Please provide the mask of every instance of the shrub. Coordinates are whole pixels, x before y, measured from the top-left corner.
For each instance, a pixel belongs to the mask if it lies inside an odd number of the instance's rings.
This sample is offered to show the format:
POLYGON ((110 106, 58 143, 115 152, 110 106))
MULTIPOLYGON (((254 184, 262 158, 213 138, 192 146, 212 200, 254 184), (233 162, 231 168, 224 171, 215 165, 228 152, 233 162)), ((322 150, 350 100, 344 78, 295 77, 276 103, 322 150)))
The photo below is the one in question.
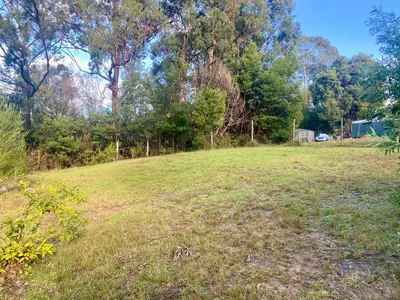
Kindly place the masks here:
POLYGON ((228 148, 236 146, 231 136, 229 135, 223 135, 225 136, 220 136, 216 138, 216 144, 217 148, 228 148))
POLYGON ((394 192, 391 196, 391 199, 394 204, 398 207, 400 208, 400 191, 398 191, 394 192))
POLYGON ((134 158, 144 157, 146 155, 146 151, 144 147, 140 146, 134 146, 136 147, 131 147, 130 150, 131 157, 134 158))
POLYGON ((275 131, 274 131, 271 136, 271 141, 274 143, 283 143, 288 141, 289 139, 289 131, 285 129, 279 129, 275 131))
POLYGON ((226 101, 226 93, 218 89, 209 88, 205 88, 200 90, 195 100, 195 104, 193 114, 193 119, 198 130, 203 133, 208 134, 223 125, 225 109, 226 101))
POLYGON ((60 167, 70 167, 78 160, 82 150, 82 140, 85 122, 69 117, 58 117, 56 118, 45 118, 40 127, 35 129, 34 137, 42 152, 46 153, 50 161, 60 167))
POLYGON ((116 148, 115 144, 110 144, 102 151, 97 152, 97 154, 96 154, 91 162, 91 164, 102 163, 111 162, 115 160, 116 158, 116 148))
POLYGON ((207 149, 211 148, 210 137, 210 135, 207 135, 203 133, 198 133, 194 138, 192 144, 192 148, 195 150, 203 149, 207 149))
POLYGON ((16 265, 20 265, 25 266, 54 253, 57 243, 63 241, 70 241, 78 237, 82 232, 85 222, 81 215, 81 213, 74 205, 82 202, 85 198, 75 189, 67 188, 65 185, 56 184, 47 186, 41 185, 34 188, 30 187, 28 183, 21 183, 21 189, 23 194, 28 200, 25 208, 21 215, 15 218, 6 220, 0 227, 0 273, 5 271, 9 266, 16 265))
POLYGON ((0 182, 8 177, 22 174, 26 169, 26 153, 22 119, 19 113, 14 110, 11 106, 6 103, 4 99, 0 99, 0 182))

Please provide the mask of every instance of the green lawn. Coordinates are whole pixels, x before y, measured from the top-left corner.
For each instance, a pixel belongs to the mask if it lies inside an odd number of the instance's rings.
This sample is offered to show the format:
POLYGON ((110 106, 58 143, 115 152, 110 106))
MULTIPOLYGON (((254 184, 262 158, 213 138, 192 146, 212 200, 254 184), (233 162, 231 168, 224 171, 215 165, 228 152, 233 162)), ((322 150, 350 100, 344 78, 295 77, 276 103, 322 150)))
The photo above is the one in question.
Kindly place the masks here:
MULTIPOLYGON (((55 180, 78 186, 89 197, 85 207, 89 221, 85 235, 71 244, 60 246, 56 255, 33 267, 22 291, 27 299, 304 299, 399 299, 400 209, 391 200, 390 195, 399 185, 397 158, 386 156, 374 148, 321 146, 289 147, 262 147, 194 152, 146 159, 132 160, 87 167, 41 173, 33 177, 48 180, 55 180)), ((14 193, 0 195, 0 210, 3 215, 16 213, 22 200, 14 193)))

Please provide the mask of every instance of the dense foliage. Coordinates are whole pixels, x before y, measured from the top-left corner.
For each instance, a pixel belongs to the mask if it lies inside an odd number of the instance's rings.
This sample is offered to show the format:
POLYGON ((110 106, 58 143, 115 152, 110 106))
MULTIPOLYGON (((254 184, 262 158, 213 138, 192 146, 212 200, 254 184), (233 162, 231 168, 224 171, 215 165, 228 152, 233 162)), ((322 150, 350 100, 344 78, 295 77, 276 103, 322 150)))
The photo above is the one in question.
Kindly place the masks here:
POLYGON ((54 253, 58 242, 65 241, 70 241, 78 237, 83 232, 85 221, 82 217, 80 211, 75 208, 74 204, 81 203, 84 199, 82 195, 75 189, 71 189, 61 185, 51 185, 47 186, 41 185, 34 187, 23 181, 21 188, 23 194, 27 200, 27 204, 20 216, 16 218, 5 220, 0 227, 0 273, 7 271, 7 268, 17 265, 22 266, 28 265, 38 260, 54 253))
POLYGON ((4 99, 0 99, 0 172, 0 182, 8 177, 22 174, 26 169, 26 164, 25 160, 26 156, 25 141, 22 120, 19 113, 15 111, 13 107, 6 103, 4 99))
POLYGON ((226 99, 226 94, 220 90, 208 88, 204 88, 199 92, 195 101, 195 105, 193 113, 193 120, 199 135, 211 134, 211 144, 213 144, 213 139, 214 131, 219 128, 223 125, 226 99))
POLYGON ((330 66, 316 73, 313 81, 310 87, 312 98, 312 106, 308 114, 314 114, 314 120, 309 120, 308 126, 315 130, 320 130, 331 132, 338 128, 342 118, 345 126, 345 133, 348 137, 351 132, 351 121, 362 119, 371 119, 379 116, 385 99, 385 88, 380 65, 368 55, 359 54, 349 59, 342 57, 337 58, 330 66))
POLYGON ((386 12, 380 8, 376 8, 371 12, 371 16, 368 22, 369 24, 371 33, 376 36, 377 42, 384 57, 382 64, 382 74, 385 84, 387 96, 389 103, 387 107, 387 118, 391 128, 389 136, 390 136, 392 141, 385 144, 387 151, 391 153, 396 151, 399 152, 400 146, 400 91, 400 18, 391 12, 386 12))

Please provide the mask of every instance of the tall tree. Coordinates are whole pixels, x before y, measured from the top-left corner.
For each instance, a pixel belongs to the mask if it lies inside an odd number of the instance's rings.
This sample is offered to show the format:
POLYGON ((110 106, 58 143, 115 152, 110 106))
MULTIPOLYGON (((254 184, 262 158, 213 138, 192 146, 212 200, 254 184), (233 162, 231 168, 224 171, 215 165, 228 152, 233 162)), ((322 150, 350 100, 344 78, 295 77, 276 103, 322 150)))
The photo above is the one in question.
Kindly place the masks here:
POLYGON ((77 82, 77 90, 79 101, 79 105, 83 114, 87 116, 104 112, 105 110, 104 103, 105 105, 106 99, 110 99, 109 90, 104 82, 93 76, 83 73, 79 74, 74 74, 77 82))
POLYGON ((325 70, 318 74, 311 87, 314 108, 319 118, 329 124, 329 131, 333 131, 342 116, 343 112, 343 105, 341 108, 341 100, 343 100, 343 90, 340 84, 337 72, 334 68, 329 70, 325 70))
POLYGON ((291 127, 291 122, 295 117, 299 123, 301 119, 302 106, 297 83, 293 79, 297 66, 295 57, 290 55, 271 61, 268 55, 263 55, 257 48, 255 44, 250 44, 246 49, 242 57, 240 71, 238 77, 241 90, 246 101, 246 107, 249 117, 255 121, 256 132, 266 138, 275 142, 282 142, 288 140, 291 127))
POLYGON ((193 41, 192 37, 193 29, 196 25, 198 14, 196 10, 196 1, 186 1, 162 0, 161 5, 164 14, 168 19, 167 29, 160 40, 153 54, 163 58, 162 62, 159 66, 158 71, 166 71, 170 83, 174 82, 175 97, 182 103, 188 101, 188 72, 190 67, 190 63, 193 57, 193 48, 191 44, 193 41))
POLYGON ((60 64, 51 66, 47 77, 41 88, 35 96, 35 101, 36 103, 34 111, 39 113, 40 116, 46 115, 50 117, 67 116, 75 116, 79 114, 78 91, 77 84, 74 79, 76 79, 72 70, 63 64, 60 64))
POLYGON ((87 51, 90 55, 90 73, 98 76, 108 82, 108 86, 112 95, 112 110, 114 115, 118 115, 120 108, 120 79, 125 67, 135 61, 142 53, 149 41, 159 32, 161 14, 155 0, 102 0, 98 1, 82 0, 77 7, 81 22, 81 28, 79 42, 79 49, 87 51))
POLYGON ((9 86, 13 86, 15 91, 23 93, 24 98, 23 102, 25 125, 26 129, 31 129, 31 116, 33 108, 33 97, 37 92, 48 76, 50 69, 51 60, 60 54, 63 43, 71 28, 69 24, 74 17, 71 13, 66 1, 60 0, 51 1, 47 0, 0 0, 0 81, 9 86))
POLYGON ((370 17, 367 23, 369 25, 371 34, 375 36, 378 44, 380 45, 380 49, 384 57, 383 61, 386 71, 387 80, 390 97, 394 100, 400 100, 400 17, 392 12, 387 12, 380 8, 375 8, 370 12, 370 17))
POLYGON ((359 119, 361 117, 368 117, 372 118, 383 105, 385 88, 383 79, 382 80, 378 63, 370 56, 363 54, 358 54, 349 59, 341 57, 334 62, 328 70, 323 70, 317 74, 311 86, 314 108, 321 118, 329 123, 331 127, 330 130, 334 130, 337 123, 344 117, 346 128, 346 134, 350 134, 351 128, 351 121, 359 119))
POLYGON ((285 55, 293 51, 296 45, 298 37, 300 36, 300 28, 294 17, 294 0, 266 0, 268 11, 268 26, 265 32, 266 41, 265 39, 264 49, 268 51, 272 51, 274 55, 278 56, 281 55, 285 55))
POLYGON ((305 103, 309 105, 309 95, 308 88, 310 84, 314 80, 316 75, 323 70, 329 68, 335 60, 339 58, 339 53, 336 47, 332 46, 330 42, 326 39, 318 36, 314 37, 302 36, 299 40, 298 46, 298 50, 299 62, 302 68, 301 72, 303 80, 304 98, 305 103))

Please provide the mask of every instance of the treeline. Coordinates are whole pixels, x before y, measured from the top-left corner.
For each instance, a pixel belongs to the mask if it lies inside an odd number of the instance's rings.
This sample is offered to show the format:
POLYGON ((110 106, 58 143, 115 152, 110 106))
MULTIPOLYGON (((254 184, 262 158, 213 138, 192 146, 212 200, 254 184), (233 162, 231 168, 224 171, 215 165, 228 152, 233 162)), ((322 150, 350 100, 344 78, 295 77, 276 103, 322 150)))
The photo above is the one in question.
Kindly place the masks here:
POLYGON ((335 47, 322 37, 303 37, 293 14, 294 3, 289 0, 112 0, 108 1, 32 0, 2 0, 0 14, 0 78, 3 98, 21 113, 31 166, 37 169, 89 164, 127 157, 135 157, 222 146, 248 145, 257 142, 283 143, 291 138, 294 123, 298 126, 333 134, 343 118, 349 135, 351 121, 360 118, 371 118, 381 115, 385 109, 388 77, 385 66, 368 55, 361 54, 349 59, 341 56, 335 47))

